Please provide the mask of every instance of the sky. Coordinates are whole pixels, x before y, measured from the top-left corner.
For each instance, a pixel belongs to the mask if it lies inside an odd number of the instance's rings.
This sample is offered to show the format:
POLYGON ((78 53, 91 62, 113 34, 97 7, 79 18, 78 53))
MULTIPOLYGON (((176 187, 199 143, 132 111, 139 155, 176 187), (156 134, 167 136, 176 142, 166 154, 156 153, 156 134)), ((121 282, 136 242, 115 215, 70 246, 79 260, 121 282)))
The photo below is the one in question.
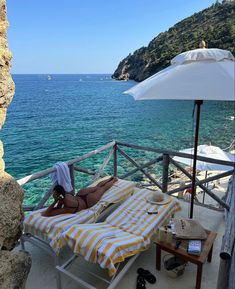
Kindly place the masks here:
POLYGON ((208 7, 216 1, 212 0, 173 0, 169 1, 159 0, 56 0, 7 0, 7 11, 10 24, 8 32, 9 47, 13 55, 12 72, 21 74, 28 73, 44 74, 63 73, 113 73, 120 61, 130 53, 143 46, 147 46, 149 42, 161 32, 165 31, 178 22, 187 17, 208 7))

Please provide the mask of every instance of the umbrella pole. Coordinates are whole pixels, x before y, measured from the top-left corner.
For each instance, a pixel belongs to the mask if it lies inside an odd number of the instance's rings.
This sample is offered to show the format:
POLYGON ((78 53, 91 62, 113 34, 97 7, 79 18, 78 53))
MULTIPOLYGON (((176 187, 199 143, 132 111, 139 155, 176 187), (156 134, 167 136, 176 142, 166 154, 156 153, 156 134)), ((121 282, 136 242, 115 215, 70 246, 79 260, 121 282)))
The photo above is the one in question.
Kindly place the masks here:
POLYGON ((193 166, 192 185, 191 206, 190 204, 190 218, 193 218, 193 212, 194 200, 196 193, 196 185, 195 187, 196 179, 196 166, 197 156, 198 140, 199 136, 200 118, 200 109, 203 102, 202 100, 195 100, 196 110, 196 125, 195 132, 194 145, 194 149, 193 166))

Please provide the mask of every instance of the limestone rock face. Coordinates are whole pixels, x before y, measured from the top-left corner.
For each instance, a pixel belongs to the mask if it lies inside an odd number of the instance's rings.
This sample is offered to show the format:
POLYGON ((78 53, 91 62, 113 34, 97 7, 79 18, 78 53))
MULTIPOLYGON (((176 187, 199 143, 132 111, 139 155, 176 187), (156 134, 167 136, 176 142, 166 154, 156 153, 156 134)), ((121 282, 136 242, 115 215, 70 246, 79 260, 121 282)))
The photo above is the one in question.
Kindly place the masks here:
MULTIPOLYGON (((7 109, 12 100, 15 90, 15 86, 10 73, 12 56, 8 48, 7 35, 7 31, 9 24, 7 20, 6 11, 6 0, 0 0, 0 129, 1 129, 5 121, 7 109)), ((4 161, 0 155, 0 172, 5 170, 4 161)))
POLYGON ((22 224, 24 216, 22 208, 22 204, 24 193, 22 189, 15 179, 5 172, 0 175, 0 210, 1 214, 0 223, 0 249, 4 249, 11 250, 20 237, 22 229, 22 224))
MULTIPOLYGON (((1 129, 4 123, 5 122, 7 109, 2 107, 1 106, 0 104, 0 129, 1 129)), ((0 97, 0 100, 2 100, 4 99, 0 97)), ((1 88, 1 84, 0 86, 1 88)), ((1 91, 0 93, 1 95, 1 91)))
POLYGON ((28 253, 22 251, 18 252, 0 251, 0 288, 3 289, 23 289, 25 284, 25 281, 29 272, 31 265, 31 259, 28 253))
POLYGON ((3 148, 3 144, 0 139, 0 176, 2 172, 3 173, 5 169, 5 164, 3 160, 3 155, 4 153, 3 148))
POLYGON ((15 88, 10 72, 12 55, 11 54, 8 48, 7 35, 7 29, 9 24, 6 17, 6 1, 4 0, 0 0, 0 129, 5 122, 6 110, 11 102, 14 94, 15 88))
MULTIPOLYGON (((0 289, 23 289, 31 266, 31 259, 28 253, 24 252, 20 252, 6 251, 8 250, 12 250, 19 239, 22 231, 24 214, 22 208, 23 196, 24 194, 22 189, 16 181, 15 179, 5 172, 5 166, 3 158, 4 151, 3 144, 0 139, 0 289)), ((14 94, 15 88, 10 72, 12 56, 8 48, 7 37, 7 29, 9 24, 7 20, 6 11, 6 0, 0 0, 0 129, 1 129, 5 121, 7 109, 12 100, 14 94)))

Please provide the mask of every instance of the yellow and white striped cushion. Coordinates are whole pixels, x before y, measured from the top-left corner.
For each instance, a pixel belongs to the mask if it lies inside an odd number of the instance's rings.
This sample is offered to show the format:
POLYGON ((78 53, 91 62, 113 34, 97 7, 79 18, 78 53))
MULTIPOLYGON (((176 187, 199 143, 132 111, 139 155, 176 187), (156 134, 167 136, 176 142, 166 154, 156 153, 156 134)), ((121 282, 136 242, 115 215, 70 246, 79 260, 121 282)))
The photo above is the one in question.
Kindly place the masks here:
POLYGON ((62 235, 66 244, 74 251, 74 253, 82 255, 88 261, 93 262, 97 262, 103 269, 108 269, 110 276, 112 276, 116 271, 115 264, 124 261, 128 257, 133 255, 141 251, 146 250, 149 246, 149 241, 143 239, 143 237, 132 234, 125 232, 106 223, 97 223, 95 224, 80 225, 76 225, 72 227, 62 235))
POLYGON ((94 223, 97 219, 102 211, 110 204, 119 202, 131 195, 134 189, 135 183, 128 181, 119 179, 110 189, 106 191, 102 197, 99 202, 92 207, 88 209, 80 211, 74 214, 63 214, 51 217, 43 217, 41 214, 45 209, 34 211, 25 218, 24 223, 24 232, 29 233, 38 237, 50 243, 51 247, 58 252, 63 243, 60 239, 61 234, 74 224, 89 223, 94 223))
POLYGON ((130 198, 124 203, 114 212, 106 219, 106 222, 127 232, 137 235, 143 236, 148 239, 156 229, 156 224, 159 226, 167 220, 170 215, 165 212, 170 212, 172 215, 172 210, 176 211, 180 209, 179 204, 173 197, 170 202, 164 205, 154 205, 147 201, 146 201, 154 192, 147 189, 140 189, 130 198), (159 212, 156 214, 148 214, 148 212, 159 212))
POLYGON ((148 248, 152 238, 156 233, 158 228, 173 214, 180 209, 179 203, 174 198, 167 204, 159 206, 153 205, 146 201, 146 197, 150 196, 154 192, 144 189, 138 191, 110 215, 105 222, 91 225, 87 224, 73 226, 63 234, 64 242, 73 250, 75 254, 82 254, 86 260, 99 263, 102 268, 107 268, 111 276, 116 272, 115 264, 124 260, 124 259, 148 248), (148 212, 152 212, 157 210, 159 214, 153 214, 149 215, 148 212))

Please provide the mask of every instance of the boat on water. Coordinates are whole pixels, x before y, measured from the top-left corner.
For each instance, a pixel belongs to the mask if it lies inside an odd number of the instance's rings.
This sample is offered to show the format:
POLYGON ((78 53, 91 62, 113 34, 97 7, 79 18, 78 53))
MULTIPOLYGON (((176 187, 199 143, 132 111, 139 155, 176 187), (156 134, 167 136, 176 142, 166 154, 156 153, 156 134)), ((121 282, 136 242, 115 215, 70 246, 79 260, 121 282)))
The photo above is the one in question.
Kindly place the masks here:
POLYGON ((226 117, 226 120, 235 121, 235 116, 228 116, 230 117, 226 117))
POLYGON ((47 78, 49 80, 53 79, 52 78, 51 75, 48 75, 47 78))

